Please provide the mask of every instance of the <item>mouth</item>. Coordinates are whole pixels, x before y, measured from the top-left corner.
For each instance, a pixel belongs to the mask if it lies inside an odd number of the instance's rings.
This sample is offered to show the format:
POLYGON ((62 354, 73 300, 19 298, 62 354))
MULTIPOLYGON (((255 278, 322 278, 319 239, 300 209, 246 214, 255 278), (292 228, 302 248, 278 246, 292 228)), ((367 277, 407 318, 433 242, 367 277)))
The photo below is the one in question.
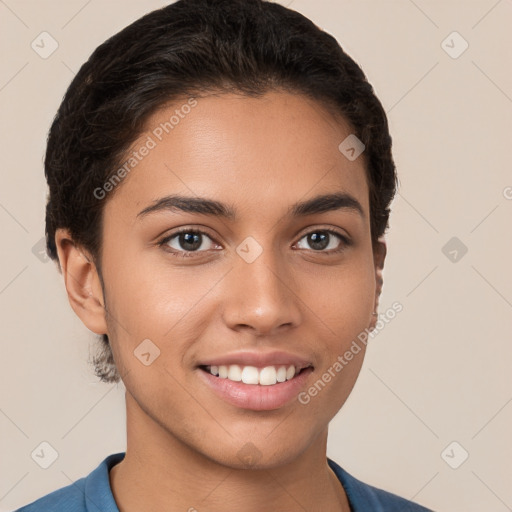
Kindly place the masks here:
POLYGON ((265 411, 280 409, 298 400, 300 392, 307 387, 310 374, 314 371, 314 367, 309 364, 305 366, 285 365, 269 365, 262 367, 231 364, 229 365, 201 365, 197 367, 199 371, 198 375, 200 379, 212 393, 216 397, 228 404, 242 410, 265 411))
POLYGON ((274 386, 278 384, 293 380, 306 371, 314 369, 311 364, 302 366, 286 365, 271 365, 260 368, 255 366, 231 364, 229 365, 200 365, 199 368, 203 371, 211 375, 220 379, 226 379, 230 381, 242 383, 247 385, 274 386))

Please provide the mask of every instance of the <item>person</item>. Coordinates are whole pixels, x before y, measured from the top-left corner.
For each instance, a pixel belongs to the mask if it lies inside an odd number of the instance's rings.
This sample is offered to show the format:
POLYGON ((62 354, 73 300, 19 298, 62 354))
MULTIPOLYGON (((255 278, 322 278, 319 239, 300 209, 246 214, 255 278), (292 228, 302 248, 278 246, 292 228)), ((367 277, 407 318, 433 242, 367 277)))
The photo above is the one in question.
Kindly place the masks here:
POLYGON ((70 84, 49 132, 44 170, 49 188, 46 216, 47 251, 62 273, 70 304, 85 326, 100 337, 93 368, 102 382, 124 382, 127 420, 127 451, 108 455, 92 473, 23 507, 19 511, 227 511, 427 511, 425 507, 358 480, 326 455, 328 424, 347 400, 361 369, 366 348, 362 334, 376 328, 386 252, 385 236, 397 180, 386 114, 361 68, 346 54, 335 39, 298 12, 265 0, 181 0, 142 17, 97 47, 70 84))

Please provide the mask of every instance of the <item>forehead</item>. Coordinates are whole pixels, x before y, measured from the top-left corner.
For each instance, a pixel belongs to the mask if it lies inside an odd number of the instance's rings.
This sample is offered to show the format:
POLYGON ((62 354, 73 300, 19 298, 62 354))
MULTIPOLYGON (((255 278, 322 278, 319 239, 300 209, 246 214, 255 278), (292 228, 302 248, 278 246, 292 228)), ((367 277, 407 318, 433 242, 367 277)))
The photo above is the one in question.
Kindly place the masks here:
POLYGON ((369 209, 364 154, 351 162, 339 149, 340 144, 353 133, 350 126, 342 117, 333 117, 321 103, 301 95, 275 91, 258 98, 226 93, 177 101, 160 109, 148 119, 144 131, 126 155, 125 175, 104 211, 122 210, 131 217, 135 217, 139 211, 165 195, 176 194, 213 198, 236 206, 238 211, 264 216, 283 213, 283 208, 302 199, 325 193, 344 192, 358 199, 365 211, 369 209))

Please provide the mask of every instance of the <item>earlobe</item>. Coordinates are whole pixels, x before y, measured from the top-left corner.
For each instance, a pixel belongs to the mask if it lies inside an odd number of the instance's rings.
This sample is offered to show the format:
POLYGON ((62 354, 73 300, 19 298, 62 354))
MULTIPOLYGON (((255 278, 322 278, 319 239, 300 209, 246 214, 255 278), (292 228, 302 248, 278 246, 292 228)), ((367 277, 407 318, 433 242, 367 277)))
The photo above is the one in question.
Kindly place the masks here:
POLYGON ((55 237, 55 241, 69 302, 72 308, 88 329, 98 334, 108 334, 107 327, 103 293, 97 269, 91 257, 82 249, 76 245, 67 229, 57 229, 55 237))
POLYGON ((387 252, 387 248, 385 239, 382 235, 378 240, 373 250, 374 256, 374 263, 376 287, 375 291, 374 308, 370 324, 370 328, 373 329, 378 321, 378 312, 379 300, 383 286, 383 272, 384 264, 387 252))

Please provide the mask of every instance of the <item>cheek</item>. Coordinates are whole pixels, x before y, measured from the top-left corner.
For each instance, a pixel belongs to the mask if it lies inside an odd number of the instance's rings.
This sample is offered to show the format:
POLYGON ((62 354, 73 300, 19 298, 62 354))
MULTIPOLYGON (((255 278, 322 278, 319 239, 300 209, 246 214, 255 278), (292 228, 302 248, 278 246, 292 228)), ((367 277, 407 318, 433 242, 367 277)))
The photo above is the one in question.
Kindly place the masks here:
POLYGON ((317 286, 313 310, 317 313, 315 333, 322 342, 318 348, 321 364, 311 385, 299 396, 299 401, 304 407, 312 421, 319 426, 331 420, 344 404, 353 389, 363 364, 366 347, 360 335, 367 336, 365 330, 369 328, 374 302, 375 286, 373 266, 362 259, 361 263, 341 269, 336 279, 331 278, 323 288, 323 293, 317 286))
MULTIPOLYGON (((171 368, 180 372, 181 362, 189 347, 204 328, 203 321, 212 317, 204 310, 212 304, 205 299, 218 279, 218 273, 195 270, 190 267, 176 268, 163 259, 129 257, 127 252, 123 254, 112 254, 111 262, 115 261, 115 265, 106 266, 107 295, 109 315, 109 330, 112 334, 112 346, 117 363, 126 369, 134 369, 138 373, 144 369, 134 356, 145 347, 152 353, 159 354, 153 366, 171 368)), ((151 372, 144 372, 144 378, 157 379, 151 372)), ((169 376, 164 374, 157 377, 164 379, 169 376)))
POLYGON ((171 273, 170 267, 143 257, 140 253, 133 251, 131 256, 128 251, 121 254, 110 253, 110 264, 107 270, 106 280, 109 284, 109 293, 111 312, 117 315, 120 323, 126 324, 126 328, 131 335, 156 336, 161 336, 172 327, 176 317, 183 313, 187 309, 188 303, 187 297, 192 294, 192 290, 196 285, 198 281, 187 280, 184 273, 177 272, 171 273))
POLYGON ((344 344, 369 326, 374 304, 376 286, 373 265, 368 258, 355 259, 353 264, 339 267, 337 271, 330 269, 322 276, 310 279, 307 287, 311 291, 307 300, 312 309, 323 323, 332 330, 339 342, 344 344))
POLYGON ((314 294, 311 298, 314 311, 317 315, 317 326, 316 333, 322 341, 319 348, 321 355, 321 367, 311 388, 307 390, 302 403, 310 407, 311 417, 315 417, 320 421, 325 421, 333 417, 343 405, 354 386, 362 367, 366 346, 361 340, 361 335, 366 336, 371 321, 375 294, 375 277, 372 259, 360 255, 352 260, 352 264, 340 267, 338 272, 329 274, 328 279, 317 281, 314 294))

